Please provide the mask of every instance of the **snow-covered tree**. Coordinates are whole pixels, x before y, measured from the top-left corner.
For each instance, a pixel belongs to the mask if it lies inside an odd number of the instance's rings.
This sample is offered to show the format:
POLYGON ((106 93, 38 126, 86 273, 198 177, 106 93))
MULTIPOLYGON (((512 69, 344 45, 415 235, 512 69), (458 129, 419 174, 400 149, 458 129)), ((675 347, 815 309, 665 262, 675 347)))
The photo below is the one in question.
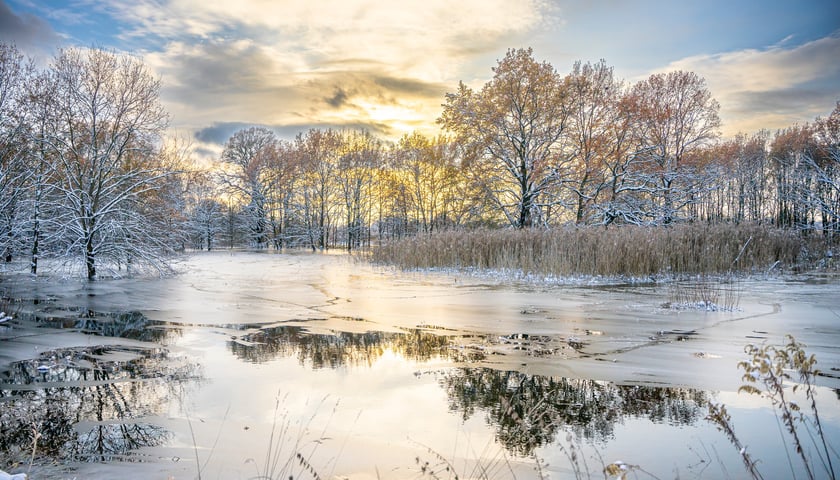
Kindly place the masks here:
POLYGON ((700 156, 705 157, 703 169, 711 174, 705 181, 715 188, 707 188, 703 195, 698 195, 696 203, 688 207, 695 211, 695 218, 713 222, 730 220, 735 223, 746 222, 758 223, 764 220, 766 215, 766 199, 768 191, 767 150, 767 132, 759 132, 749 136, 741 134, 732 139, 726 140, 710 146, 699 152, 700 156))
POLYGON ((792 127, 778 133, 773 143, 772 156, 776 170, 780 210, 779 218, 802 230, 822 230, 828 242, 833 242, 840 233, 840 101, 828 118, 817 118, 814 124, 792 127))
POLYGON ((30 271, 34 276, 38 274, 39 259, 43 256, 57 253, 53 248, 59 241, 55 234, 57 229, 48 220, 56 216, 57 206, 55 201, 56 188, 56 151, 49 146, 58 118, 53 107, 54 99, 53 76, 43 72, 32 76, 26 87, 26 98, 25 111, 27 126, 27 151, 26 169, 28 181, 26 185, 25 208, 28 213, 24 227, 26 234, 25 241, 30 259, 30 271))
POLYGON ((225 207, 219 200, 219 192, 209 172, 197 172, 190 183, 187 194, 188 201, 187 212, 187 230, 193 248, 211 250, 219 246, 219 238, 225 231, 225 207))
POLYGON ((510 223, 518 228, 529 227, 540 221, 543 208, 553 202, 545 196, 549 190, 567 178, 570 159, 564 157, 561 142, 569 120, 568 92, 561 77, 549 63, 535 61, 530 49, 509 50, 493 69, 494 77, 477 92, 460 82, 457 92, 447 94, 442 115, 439 120, 443 127, 452 132, 477 155, 478 161, 483 163, 487 190, 510 223))
POLYGON ((719 105, 712 97, 704 79, 695 73, 683 71, 655 74, 633 86, 627 101, 633 116, 638 145, 637 151, 644 155, 637 155, 642 169, 637 173, 649 175, 648 183, 650 187, 656 187, 651 205, 656 208, 655 221, 667 225, 676 219, 681 208, 693 201, 693 189, 699 186, 690 168, 685 168, 684 159, 692 152, 709 144, 717 138, 720 121, 718 114, 719 105))
POLYGON ((293 235, 291 231, 294 206, 294 192, 300 169, 299 156, 290 142, 284 141, 278 141, 271 148, 267 155, 268 161, 266 179, 268 187, 266 199, 266 207, 268 226, 272 243, 275 249, 279 249, 294 243, 293 235))
POLYGON ((413 221, 417 221, 419 232, 430 233, 458 217, 454 213, 456 183, 460 180, 456 164, 456 147, 446 136, 430 138, 416 132, 402 136, 393 152, 394 162, 394 171, 399 172, 398 179, 403 185, 404 196, 407 203, 405 210, 412 213, 413 221))
POLYGON ((370 220, 372 183, 376 170, 381 164, 383 156, 383 147, 382 142, 367 131, 355 132, 343 132, 342 149, 336 172, 339 189, 343 202, 343 208, 345 216, 346 236, 345 245, 348 251, 361 246, 364 237, 370 220))
POLYGON ((770 167, 772 182, 772 197, 775 204, 774 215, 776 224, 781 227, 805 228, 808 222, 810 203, 808 199, 812 192, 813 182, 809 162, 817 154, 817 147, 813 137, 813 131, 811 125, 795 125, 777 132, 771 144, 770 151, 770 167))
POLYGON ((810 158, 810 165, 816 180, 816 191, 814 196, 815 208, 819 212, 820 222, 829 241, 835 241, 840 235, 840 102, 837 102, 835 108, 827 118, 818 118, 815 123, 815 135, 818 146, 817 154, 810 158))
POLYGON ((44 141, 56 156, 53 171, 57 196, 55 200, 56 216, 50 219, 53 228, 57 230, 68 258, 82 258, 87 278, 94 279, 100 262, 140 264, 158 269, 166 268, 165 256, 170 246, 161 242, 153 224, 142 207, 144 199, 160 187, 160 182, 175 173, 158 155, 161 136, 167 124, 167 115, 159 101, 160 83, 138 58, 98 49, 74 49, 60 50, 50 68, 56 122, 44 141))
POLYGON ((220 178, 231 194, 243 199, 245 206, 245 213, 248 218, 251 242, 258 248, 265 248, 268 244, 267 211, 268 198, 271 185, 268 178, 270 165, 276 152, 277 137, 269 129, 262 127, 249 127, 234 133, 225 145, 221 160, 232 168, 222 170, 220 178))
POLYGON ((338 186, 336 180, 336 175, 342 140, 340 132, 330 129, 326 130, 312 129, 305 134, 299 134, 295 141, 295 146, 300 164, 300 178, 297 183, 299 192, 298 203, 301 209, 301 217, 309 246, 314 250, 329 248, 329 231, 333 221, 333 214, 337 207, 338 186))
POLYGON ((26 175, 25 158, 27 154, 26 141, 26 125, 24 115, 25 87, 32 75, 32 66, 14 46, 0 43, 0 252, 4 261, 11 261, 13 254, 18 248, 23 233, 20 229, 20 205, 23 194, 26 175))
POLYGON ((613 70, 602 60, 596 64, 576 62, 571 72, 564 80, 569 93, 569 103, 570 119, 568 130, 568 154, 572 160, 572 177, 568 187, 572 194, 575 222, 579 224, 588 220, 595 212, 593 208, 597 203, 602 192, 609 187, 608 163, 615 147, 620 146, 620 138, 616 139, 616 134, 623 134, 615 129, 621 123, 619 104, 624 88, 623 83, 614 77, 613 70))

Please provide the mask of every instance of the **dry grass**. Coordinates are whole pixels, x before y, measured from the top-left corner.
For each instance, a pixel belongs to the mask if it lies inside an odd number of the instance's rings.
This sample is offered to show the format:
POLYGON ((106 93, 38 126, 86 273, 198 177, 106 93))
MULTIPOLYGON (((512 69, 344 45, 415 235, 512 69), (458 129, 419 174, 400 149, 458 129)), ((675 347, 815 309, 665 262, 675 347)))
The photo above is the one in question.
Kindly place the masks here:
POLYGON ((645 276, 661 274, 719 274, 737 272, 765 271, 779 266, 790 268, 798 264, 805 249, 802 240, 795 232, 756 225, 699 225, 695 224, 656 228, 627 226, 615 227, 564 228, 549 230, 496 230, 450 231, 404 239, 375 249, 372 253, 373 261, 407 269, 438 268, 467 268, 513 270, 528 274, 552 276, 594 275, 613 276, 645 276))
MULTIPOLYGON (((801 465, 809 479, 823 478, 835 480, 837 475, 834 465, 840 458, 834 440, 824 431, 816 400, 816 382, 821 373, 816 367, 817 361, 815 355, 806 353, 804 344, 798 343, 792 335, 786 335, 786 344, 781 346, 748 344, 745 349, 748 359, 738 363, 739 368, 744 370, 743 384, 738 391, 761 396, 770 400, 775 412, 782 438, 789 440, 784 449, 790 468, 791 478, 797 478, 795 458, 801 461, 801 465), (806 403, 800 406, 792 397, 797 391, 804 392, 806 403)), ((757 467, 759 463, 746 454, 746 447, 738 438, 724 405, 710 403, 708 420, 714 423, 727 437, 739 452, 749 475, 754 479, 764 479, 757 467)))
POLYGON ((675 309, 695 309, 711 311, 733 311, 737 309, 743 292, 743 286, 740 278, 735 275, 726 275, 721 277, 711 278, 703 274, 669 283, 669 300, 663 307, 675 309))

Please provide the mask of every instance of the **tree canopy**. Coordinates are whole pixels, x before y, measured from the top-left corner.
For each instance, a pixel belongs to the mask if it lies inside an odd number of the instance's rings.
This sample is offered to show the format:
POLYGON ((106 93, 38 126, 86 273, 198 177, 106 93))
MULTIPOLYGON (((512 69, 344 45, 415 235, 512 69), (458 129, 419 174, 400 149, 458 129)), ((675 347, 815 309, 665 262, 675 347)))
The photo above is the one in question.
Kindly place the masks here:
POLYGON ((138 57, 97 49, 66 49, 41 69, 12 46, 0 43, 0 251, 5 262, 25 260, 32 274, 38 274, 45 258, 56 259, 50 264, 73 268, 89 278, 139 271, 167 272, 170 255, 186 248, 358 248, 382 244, 400 237, 476 227, 551 228, 564 224, 665 226, 680 222, 751 222, 819 233, 830 245, 837 241, 840 228, 840 102, 829 116, 774 132, 762 131, 721 140, 719 106, 702 77, 691 71, 660 72, 633 84, 621 80, 606 62, 575 62, 565 75, 549 63, 536 60, 531 49, 509 49, 493 68, 490 80, 475 89, 462 82, 443 99, 438 136, 411 132, 392 142, 359 129, 311 129, 285 140, 268 126, 250 125, 230 135, 214 165, 200 170, 192 164, 190 150, 165 139, 169 119, 160 99, 160 81, 138 57))

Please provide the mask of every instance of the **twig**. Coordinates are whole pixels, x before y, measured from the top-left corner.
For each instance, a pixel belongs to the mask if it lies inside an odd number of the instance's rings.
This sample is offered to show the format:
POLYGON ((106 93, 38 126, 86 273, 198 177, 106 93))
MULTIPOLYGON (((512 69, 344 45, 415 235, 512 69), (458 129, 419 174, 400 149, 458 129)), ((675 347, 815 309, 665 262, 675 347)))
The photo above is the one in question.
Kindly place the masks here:
POLYGON ((742 247, 736 257, 733 261, 731 265, 731 266, 735 266, 735 265, 740 259, 745 250, 752 240, 753 238, 751 235, 742 247))
POLYGON ((33 433, 32 449, 30 459, 29 466, 27 472, 27 478, 31 472, 34 462, 34 458, 36 453, 38 440, 41 435, 37 426, 33 423, 32 429, 33 433))

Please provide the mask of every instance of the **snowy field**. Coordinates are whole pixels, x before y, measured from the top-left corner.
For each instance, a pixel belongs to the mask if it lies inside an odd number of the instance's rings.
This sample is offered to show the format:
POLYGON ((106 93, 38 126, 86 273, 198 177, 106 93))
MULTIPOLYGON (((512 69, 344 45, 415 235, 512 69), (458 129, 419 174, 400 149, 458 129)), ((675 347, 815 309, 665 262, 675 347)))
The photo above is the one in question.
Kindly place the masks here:
POLYGON ((734 284, 739 301, 736 309, 674 308, 674 285, 604 281, 544 282, 493 275, 460 275, 450 272, 402 272, 372 266, 344 255, 215 252, 191 254, 176 277, 88 281, 5 275, 0 287, 13 300, 14 319, 0 324, 0 401, 8 431, 0 445, 25 471, 28 444, 14 445, 33 424, 43 432, 39 448, 60 461, 37 460, 32 471, 51 478, 307 478, 421 478, 425 475, 448 478, 447 466, 461 477, 517 478, 602 478, 604 468, 617 461, 660 478, 740 478, 746 475, 736 448, 706 418, 708 402, 725 403, 737 433, 767 479, 790 470, 783 437, 767 400, 737 392, 743 372, 737 368, 746 344, 782 344, 789 333, 816 355, 821 375, 817 398, 828 439, 840 441, 840 278, 816 275, 742 280, 734 284))

